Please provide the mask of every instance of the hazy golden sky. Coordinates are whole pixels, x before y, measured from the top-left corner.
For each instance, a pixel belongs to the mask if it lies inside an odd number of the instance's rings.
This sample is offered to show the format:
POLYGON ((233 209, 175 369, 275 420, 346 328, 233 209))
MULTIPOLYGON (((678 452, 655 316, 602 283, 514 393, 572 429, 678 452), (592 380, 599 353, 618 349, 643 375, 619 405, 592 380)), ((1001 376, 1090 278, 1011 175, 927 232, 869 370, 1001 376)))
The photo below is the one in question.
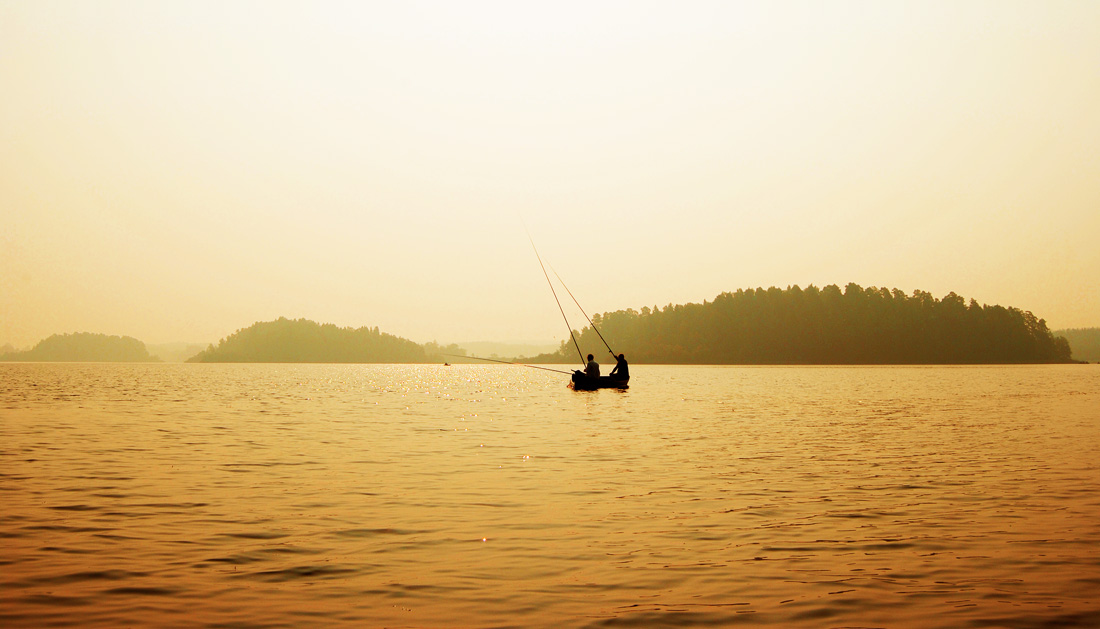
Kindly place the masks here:
POLYGON ((419 341, 564 339, 565 329, 525 235, 524 225, 589 313, 707 299, 741 287, 855 283, 962 296, 1031 310, 1054 327, 1100 326, 1100 2, 921 1, 907 2, 429 2, 0 2, 0 342, 28 346, 53 333, 83 331, 130 335, 148 342, 214 341, 254 322, 283 316, 380 329, 419 341))

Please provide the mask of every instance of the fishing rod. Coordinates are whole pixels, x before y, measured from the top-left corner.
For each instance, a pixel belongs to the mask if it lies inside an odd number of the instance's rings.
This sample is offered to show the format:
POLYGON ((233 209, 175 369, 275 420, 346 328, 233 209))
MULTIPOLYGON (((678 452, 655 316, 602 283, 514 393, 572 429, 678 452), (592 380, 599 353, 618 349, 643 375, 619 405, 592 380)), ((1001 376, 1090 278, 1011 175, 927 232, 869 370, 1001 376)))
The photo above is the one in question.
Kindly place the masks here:
POLYGON ((560 370, 542 367, 521 363, 472 356, 464 355, 441 354, 444 356, 471 359, 520 366, 556 372, 571 375, 572 372, 568 372, 560 370))
POLYGON ((581 360, 581 364, 585 365, 585 358, 583 353, 580 348, 578 343, 558 298, 555 290, 539 254, 534 244, 533 239, 528 231, 529 240, 538 260, 553 294, 556 302, 569 330, 570 336, 573 341, 581 360))
POLYGON ((580 305, 578 300, 573 295, 552 265, 550 266, 559 281, 590 324, 591 328, 595 331, 601 340, 605 345, 613 357, 617 358, 617 356, 611 348, 591 319, 580 305))

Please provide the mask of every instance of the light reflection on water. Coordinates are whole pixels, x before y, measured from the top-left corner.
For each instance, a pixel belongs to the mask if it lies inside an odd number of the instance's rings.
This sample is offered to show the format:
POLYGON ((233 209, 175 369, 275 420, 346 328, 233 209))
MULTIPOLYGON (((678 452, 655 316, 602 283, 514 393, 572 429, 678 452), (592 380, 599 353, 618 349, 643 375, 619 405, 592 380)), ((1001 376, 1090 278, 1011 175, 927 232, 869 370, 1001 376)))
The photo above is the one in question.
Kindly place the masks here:
POLYGON ((0 364, 0 624, 7 626, 556 626, 678 626, 735 624, 819 627, 919 626, 1100 627, 1100 368, 1090 366, 784 368, 634 366, 628 391, 572 392, 557 374, 505 366, 0 364))

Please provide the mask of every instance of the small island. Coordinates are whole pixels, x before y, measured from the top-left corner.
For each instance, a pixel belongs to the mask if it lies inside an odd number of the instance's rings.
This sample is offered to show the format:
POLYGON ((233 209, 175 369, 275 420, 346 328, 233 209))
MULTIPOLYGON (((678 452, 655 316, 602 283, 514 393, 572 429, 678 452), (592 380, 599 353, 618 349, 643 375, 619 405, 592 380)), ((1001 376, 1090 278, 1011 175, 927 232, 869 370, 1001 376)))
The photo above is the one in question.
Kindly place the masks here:
POLYGON ((377 327, 344 328, 331 324, 321 324, 306 319, 290 320, 284 317, 274 321, 258 322, 223 339, 216 346, 212 345, 187 361, 193 363, 238 362, 270 363, 274 362, 297 363, 423 363, 432 360, 424 346, 407 339, 381 332, 377 327))
POLYGON ((30 350, 20 352, 16 351, 0 354, 0 361, 20 362, 159 362, 158 358, 150 355, 144 343, 134 338, 126 336, 111 336, 104 334, 82 332, 69 334, 55 334, 41 341, 30 350))

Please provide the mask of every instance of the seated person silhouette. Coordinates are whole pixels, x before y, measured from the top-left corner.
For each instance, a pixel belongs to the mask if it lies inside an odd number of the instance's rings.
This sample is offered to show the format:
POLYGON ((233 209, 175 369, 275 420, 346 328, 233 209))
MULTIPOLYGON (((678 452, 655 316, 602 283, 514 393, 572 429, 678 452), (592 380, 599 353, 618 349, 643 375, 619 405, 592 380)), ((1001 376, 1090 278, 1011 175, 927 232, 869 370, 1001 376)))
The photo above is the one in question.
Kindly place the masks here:
POLYGON ((610 371, 609 377, 617 379, 625 380, 629 378, 629 367, 624 354, 619 354, 617 358, 617 365, 610 371))
POLYGON ((586 375, 592 378, 598 378, 600 375, 600 369, 598 363, 596 363, 592 354, 588 354, 587 358, 588 362, 586 367, 584 371, 585 375, 586 375))

